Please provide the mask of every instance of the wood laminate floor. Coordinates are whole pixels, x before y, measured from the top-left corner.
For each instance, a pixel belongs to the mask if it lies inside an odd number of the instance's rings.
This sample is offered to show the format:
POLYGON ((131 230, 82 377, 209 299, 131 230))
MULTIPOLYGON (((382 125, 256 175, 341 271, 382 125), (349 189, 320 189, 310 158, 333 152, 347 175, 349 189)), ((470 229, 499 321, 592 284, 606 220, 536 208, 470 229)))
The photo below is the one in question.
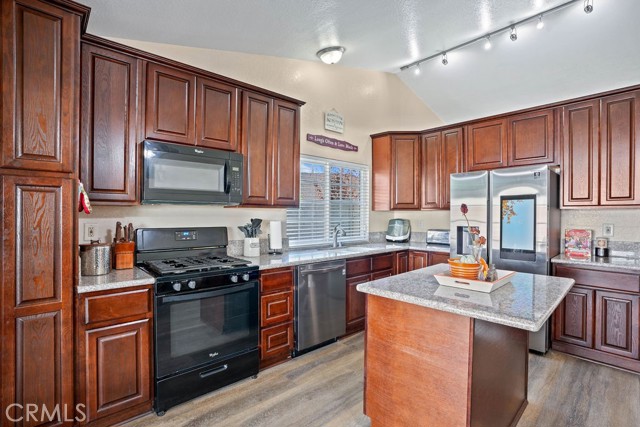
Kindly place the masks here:
MULTIPOLYGON (((369 420, 362 413, 363 375, 363 335, 359 334, 259 373, 258 379, 248 379, 171 409, 162 417, 147 415, 127 424, 132 427, 155 426, 161 427, 196 426, 218 427, 255 426, 291 427, 320 426, 343 427, 370 426, 369 420)), ((564 354, 551 351, 545 356, 530 355, 529 378, 529 403, 517 427, 640 427, 640 376, 582 360, 564 354)))

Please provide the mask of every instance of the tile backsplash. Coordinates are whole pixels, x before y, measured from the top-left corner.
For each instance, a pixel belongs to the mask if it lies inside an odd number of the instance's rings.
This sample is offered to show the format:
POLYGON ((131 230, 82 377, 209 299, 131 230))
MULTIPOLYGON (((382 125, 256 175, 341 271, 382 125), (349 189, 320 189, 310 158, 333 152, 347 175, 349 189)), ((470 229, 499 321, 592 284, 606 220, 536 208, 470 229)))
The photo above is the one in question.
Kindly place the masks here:
POLYGON ((574 209, 561 211, 561 228, 563 235, 566 228, 581 228, 593 230, 593 236, 598 237, 603 236, 603 224, 612 224, 614 228, 613 236, 607 237, 610 241, 629 242, 640 242, 640 209, 634 208, 628 209, 574 209))

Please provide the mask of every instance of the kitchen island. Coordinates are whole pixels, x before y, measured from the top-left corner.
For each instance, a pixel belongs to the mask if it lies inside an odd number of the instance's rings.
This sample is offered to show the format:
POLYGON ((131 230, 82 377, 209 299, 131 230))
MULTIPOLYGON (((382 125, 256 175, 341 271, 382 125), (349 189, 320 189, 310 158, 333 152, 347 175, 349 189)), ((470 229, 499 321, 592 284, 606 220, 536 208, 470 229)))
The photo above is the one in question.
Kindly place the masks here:
POLYGON ((539 330, 574 284, 572 279, 517 273, 511 282, 489 294, 438 285, 433 275, 449 270, 446 264, 434 266, 358 285, 358 291, 367 293, 367 313, 365 359, 365 414, 371 418, 372 426, 404 425, 471 426, 515 426, 527 404, 528 358, 528 332, 539 330))

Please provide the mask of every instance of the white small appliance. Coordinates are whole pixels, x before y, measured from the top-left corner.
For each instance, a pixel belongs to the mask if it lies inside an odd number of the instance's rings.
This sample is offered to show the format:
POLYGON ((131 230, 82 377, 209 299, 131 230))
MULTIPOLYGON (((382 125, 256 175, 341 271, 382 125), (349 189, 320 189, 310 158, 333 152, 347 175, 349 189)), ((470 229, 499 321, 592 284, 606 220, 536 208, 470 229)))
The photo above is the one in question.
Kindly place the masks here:
POLYGON ((411 227, 409 219, 390 219, 388 225, 386 236, 386 240, 392 242, 408 242, 411 234, 411 227))

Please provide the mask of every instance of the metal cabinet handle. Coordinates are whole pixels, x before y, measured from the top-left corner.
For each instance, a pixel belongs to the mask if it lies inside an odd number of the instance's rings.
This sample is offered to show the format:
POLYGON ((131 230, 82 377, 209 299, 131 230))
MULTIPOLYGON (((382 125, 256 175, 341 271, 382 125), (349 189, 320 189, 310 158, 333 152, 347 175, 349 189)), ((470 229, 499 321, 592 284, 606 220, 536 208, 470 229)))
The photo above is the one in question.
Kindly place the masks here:
POLYGON ((200 378, 205 378, 219 373, 224 371, 228 369, 228 365, 226 363, 225 365, 209 371, 202 372, 199 374, 200 378))

